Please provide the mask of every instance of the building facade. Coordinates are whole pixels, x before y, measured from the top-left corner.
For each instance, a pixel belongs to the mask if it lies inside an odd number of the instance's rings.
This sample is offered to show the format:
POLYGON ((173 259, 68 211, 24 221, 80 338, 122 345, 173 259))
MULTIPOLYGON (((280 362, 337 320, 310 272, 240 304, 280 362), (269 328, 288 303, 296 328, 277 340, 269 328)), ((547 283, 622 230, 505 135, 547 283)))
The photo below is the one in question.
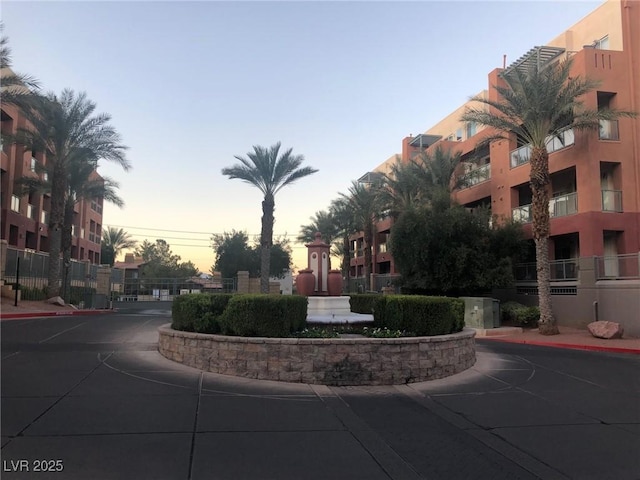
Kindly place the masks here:
MULTIPOLYGON (((640 312, 640 141, 640 119, 621 118, 613 121, 601 121, 599 131, 576 131, 567 128, 559 138, 549 138, 547 145, 552 189, 549 207, 551 216, 549 248, 554 306, 558 318, 576 316, 590 320, 602 313, 603 303, 607 303, 613 318, 616 307, 640 312), (622 293, 605 301, 596 293, 606 287, 622 293)), ((572 74, 597 80, 600 85, 581 99, 587 109, 608 108, 639 112, 640 103, 640 2, 610 0, 544 46, 535 47, 510 65, 495 69, 488 74, 488 88, 479 94, 498 101, 498 93, 492 86, 502 84, 501 72, 525 66, 529 62, 554 62, 572 58, 572 74)), ((489 146, 479 147, 483 139, 493 132, 476 125, 460 122, 460 116, 471 105, 469 101, 423 134, 403 138, 401 153, 390 158, 377 167, 374 172, 386 173, 397 159, 406 162, 422 151, 431 152, 438 147, 463 154, 459 174, 465 180, 464 187, 454 190, 453 195, 456 201, 468 208, 487 207, 498 221, 513 219, 522 223, 527 238, 531 238, 529 146, 519 142, 515 135, 491 142, 489 146)), ((393 260, 386 247, 393 221, 388 218, 377 223, 377 232, 372 249, 372 272, 378 276, 397 274, 393 260)), ((509 296, 525 303, 537 302, 535 254, 531 247, 531 257, 516 268, 517 287, 509 296)), ((364 270, 363 239, 360 233, 352 238, 351 276, 361 277, 364 270)), ((634 327, 640 334, 640 321, 634 327)))
MULTIPOLYGON (((2 143, 0 164, 1 170, 0 197, 0 227, 1 239, 7 241, 8 245, 22 250, 48 253, 49 249, 48 222, 51 203, 50 195, 33 190, 23 193, 23 187, 15 182, 24 177, 40 177, 43 181, 47 179, 46 167, 47 161, 45 152, 32 152, 19 144, 2 143)), ((103 198, 92 200, 81 200, 75 204, 74 214, 71 258, 80 261, 87 260, 91 263, 99 264, 102 229, 102 212, 103 198)), ((1 109, 1 130, 3 135, 15 134, 19 128, 27 128, 26 119, 15 106, 2 104, 1 109)), ((101 178, 94 171, 95 178, 101 178)))

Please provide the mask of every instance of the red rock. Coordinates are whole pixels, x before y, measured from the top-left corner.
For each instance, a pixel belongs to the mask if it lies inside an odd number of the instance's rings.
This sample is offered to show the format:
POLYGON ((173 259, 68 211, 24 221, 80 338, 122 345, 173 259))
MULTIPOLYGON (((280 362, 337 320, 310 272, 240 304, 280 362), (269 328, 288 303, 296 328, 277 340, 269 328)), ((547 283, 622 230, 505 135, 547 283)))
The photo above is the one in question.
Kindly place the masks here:
POLYGON ((623 327, 619 323, 608 321, 597 321, 591 323, 587 325, 588 330, 593 336, 597 338, 610 339, 622 338, 624 331, 623 327))

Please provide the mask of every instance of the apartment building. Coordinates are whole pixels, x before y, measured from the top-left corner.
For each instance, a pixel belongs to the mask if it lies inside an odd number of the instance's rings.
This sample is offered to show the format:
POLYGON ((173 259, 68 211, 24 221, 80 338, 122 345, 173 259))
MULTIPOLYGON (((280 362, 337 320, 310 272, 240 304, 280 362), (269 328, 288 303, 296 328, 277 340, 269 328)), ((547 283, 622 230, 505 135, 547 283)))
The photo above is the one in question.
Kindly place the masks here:
MULTIPOLYGON (((16 180, 25 177, 39 177, 46 179, 47 174, 39 166, 46 166, 46 152, 33 152, 20 145, 3 143, 0 155, 1 176, 0 193, 1 222, 0 227, 1 239, 6 241, 10 247, 25 251, 49 252, 48 224, 51 201, 50 195, 33 191, 22 194, 22 187, 16 184, 16 180)), ((75 204, 71 257, 76 260, 100 264, 100 247, 102 231, 102 198, 92 201, 84 200, 75 204)), ((1 130, 3 134, 15 134, 18 128, 26 128, 26 119, 15 106, 2 104, 1 109, 1 130)), ((101 178, 94 172, 95 178, 101 178)))
MULTIPOLYGON (((611 121, 602 121, 599 131, 575 131, 569 128, 558 138, 549 138, 548 145, 552 188, 550 254, 553 281, 552 294, 579 295, 579 287, 598 280, 639 278, 640 242, 640 121, 627 118, 611 121)), ((534 62, 546 63, 572 58, 572 74, 600 80, 599 86, 583 98, 584 105, 589 108, 611 108, 638 111, 640 106, 640 2, 609 0, 546 45, 534 47, 513 63, 491 71, 488 75, 487 89, 479 93, 497 101, 497 92, 491 86, 502 84, 501 73, 534 62)), ((460 175, 466 179, 465 186, 453 192, 456 201, 470 209, 480 206, 489 207, 493 215, 503 219, 512 218, 522 223, 527 236, 531 239, 529 146, 520 143, 514 134, 508 139, 493 141, 488 147, 477 147, 489 132, 477 125, 460 122, 460 116, 471 103, 466 103, 423 134, 403 138, 401 153, 383 162, 372 172, 387 172, 398 156, 404 162, 422 151, 432 152, 438 146, 463 154, 460 175)), ((377 225, 377 234, 372 248, 373 258, 372 272, 376 274, 397 274, 387 246, 392 220, 386 219, 377 225)), ((528 262, 517 267, 518 295, 537 295, 534 248, 528 262)), ((351 274, 357 277, 363 273, 362 237, 358 236, 352 240, 355 256, 351 261, 351 274)), ((640 310, 640 294, 635 306, 640 310)))

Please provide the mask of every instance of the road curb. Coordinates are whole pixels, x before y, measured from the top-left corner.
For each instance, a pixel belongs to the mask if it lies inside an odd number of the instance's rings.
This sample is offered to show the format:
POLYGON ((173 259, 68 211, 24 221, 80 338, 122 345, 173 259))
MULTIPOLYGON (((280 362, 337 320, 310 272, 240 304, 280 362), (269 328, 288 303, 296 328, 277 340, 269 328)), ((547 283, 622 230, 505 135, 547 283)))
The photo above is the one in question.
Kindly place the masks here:
POLYGON ((50 312, 26 312, 16 313, 0 314, 0 321, 47 317, 69 316, 88 315, 95 315, 112 313, 116 313, 118 311, 114 309, 115 310, 74 310, 50 312))
POLYGON ((550 342, 536 341, 517 339, 499 338, 487 336, 485 337, 476 337, 476 340, 486 340, 507 343, 523 344, 537 346, 581 350, 602 352, 615 353, 626 353, 640 355, 640 349, 621 347, 612 347, 593 345, 576 344, 556 342, 550 342))

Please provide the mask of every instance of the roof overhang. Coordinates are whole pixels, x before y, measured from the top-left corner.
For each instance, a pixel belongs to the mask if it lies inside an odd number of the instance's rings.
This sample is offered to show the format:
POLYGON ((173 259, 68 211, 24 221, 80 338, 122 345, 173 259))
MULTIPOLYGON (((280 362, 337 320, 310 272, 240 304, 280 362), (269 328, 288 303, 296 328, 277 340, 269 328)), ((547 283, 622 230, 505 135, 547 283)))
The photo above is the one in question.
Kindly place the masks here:
POLYGON ((438 141, 443 137, 439 135, 419 134, 410 141, 408 145, 415 147, 427 148, 438 141))

